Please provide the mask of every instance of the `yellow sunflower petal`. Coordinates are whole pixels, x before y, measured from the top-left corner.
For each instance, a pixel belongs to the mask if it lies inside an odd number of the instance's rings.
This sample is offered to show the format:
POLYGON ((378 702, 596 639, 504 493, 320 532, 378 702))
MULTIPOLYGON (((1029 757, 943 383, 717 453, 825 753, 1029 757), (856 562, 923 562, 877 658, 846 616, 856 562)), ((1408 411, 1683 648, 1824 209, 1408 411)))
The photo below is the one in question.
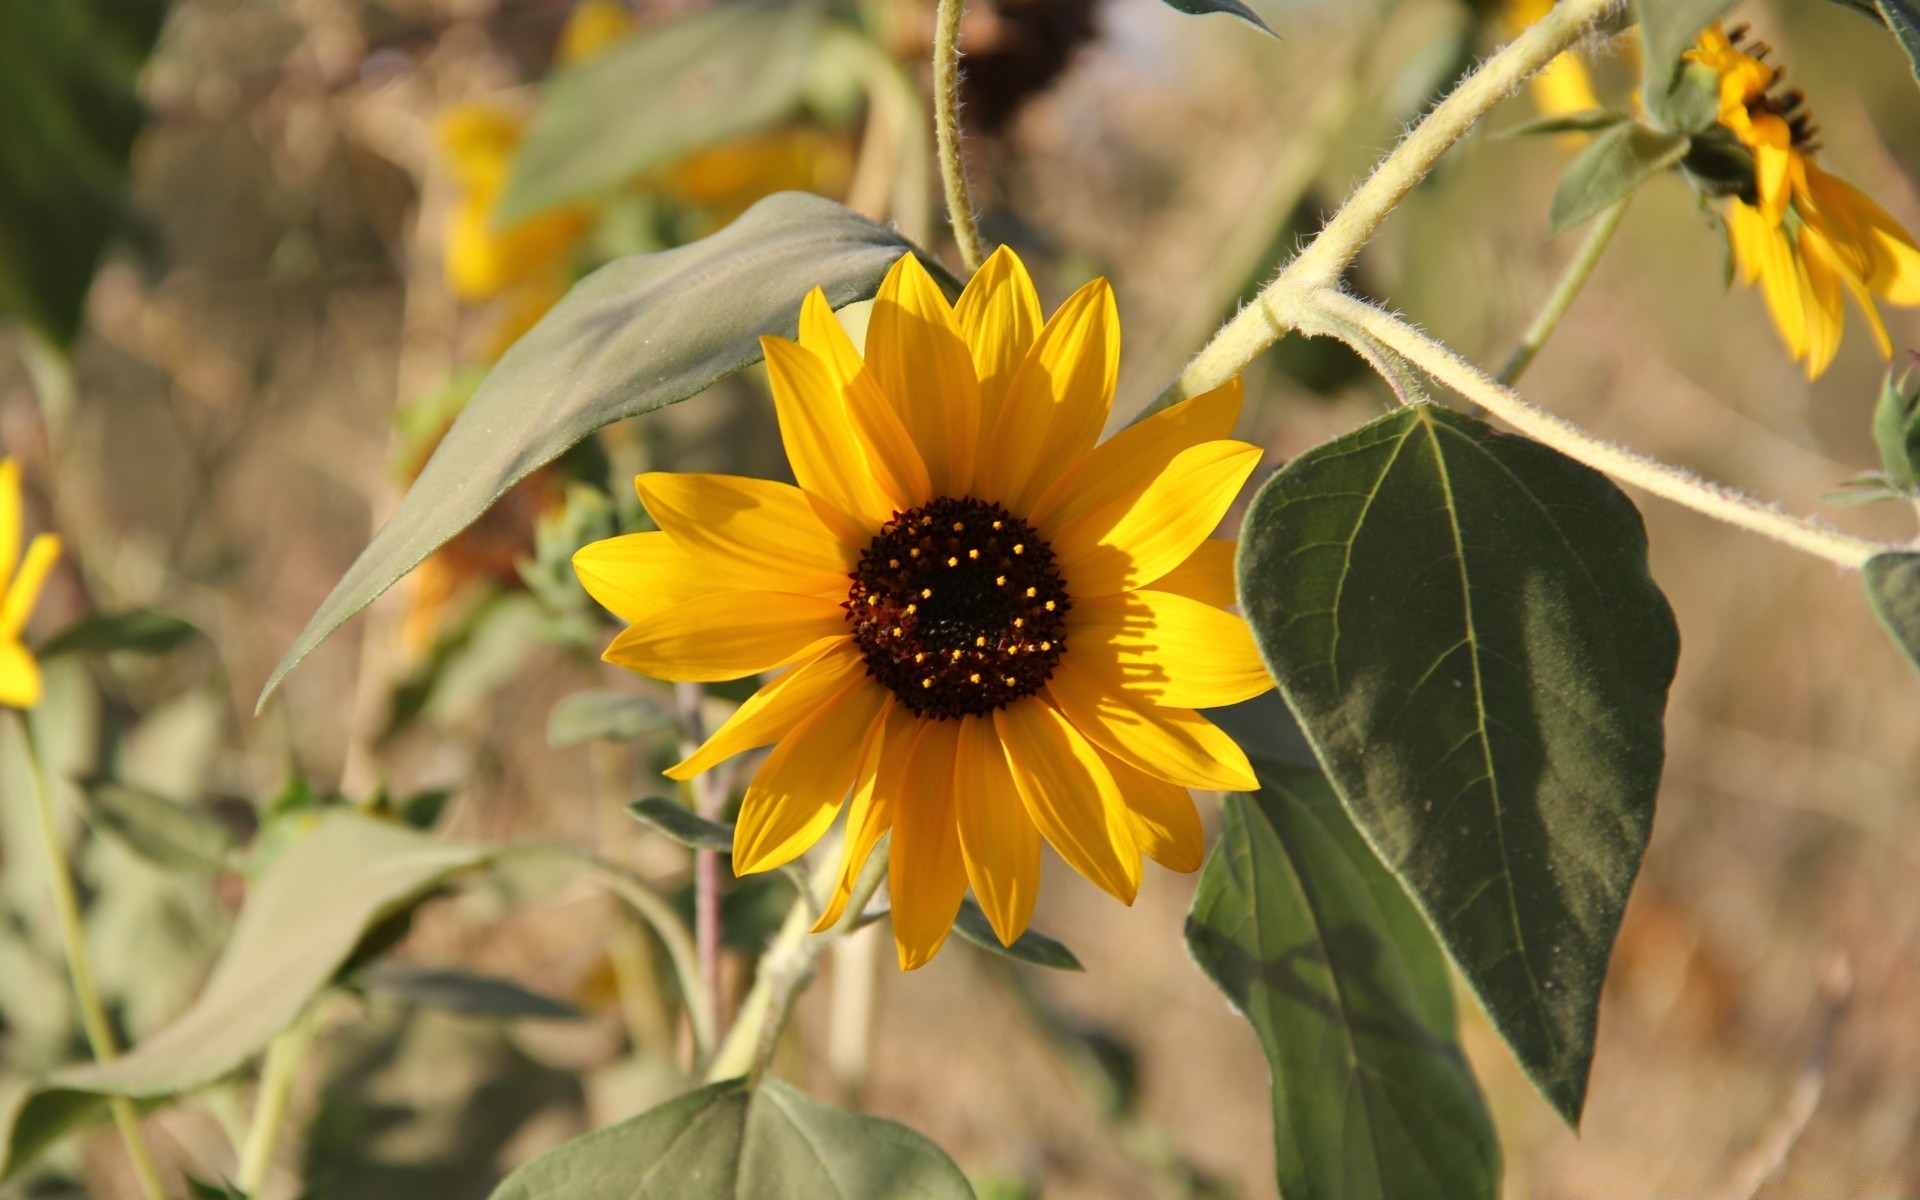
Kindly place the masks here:
POLYGON ((753 694, 734 713, 694 754, 663 772, 670 778, 686 781, 740 753, 782 740, 805 718, 821 708, 866 671, 863 657, 849 638, 832 644, 827 650, 800 663, 753 694))
POLYGON ((826 832, 855 781, 888 694, 872 681, 860 677, 822 705, 781 740, 757 772, 742 802, 735 832, 732 861, 736 876, 778 868, 804 852, 826 832))
POLYGON ((20 470, 17 460, 6 458, 0 461, 0 591, 5 588, 18 563, 22 533, 22 516, 20 470))
POLYGON ((1803 310, 1806 316, 1807 340, 1805 367, 1807 379, 1815 379, 1825 372, 1837 353, 1844 327, 1844 296, 1832 258, 1819 233, 1811 225, 1802 225, 1794 259, 1799 265, 1797 276, 1803 310))
POLYGON ((1184 596, 1215 607, 1228 607, 1238 602, 1235 563, 1237 540, 1211 539, 1205 542, 1186 560, 1153 583, 1153 590, 1184 596))
POLYGON ((1028 519, 1044 529, 1066 526, 1088 513, 1102 508, 1117 509, 1129 504, 1160 475, 1180 452, 1202 443, 1228 438, 1239 417, 1244 391, 1238 376, 1221 387, 1173 406, 1116 434, 1065 470, 1028 511, 1028 519))
MULTIPOLYGON (((637 624, 656 613, 687 601, 725 591, 770 590, 788 585, 788 577, 732 558, 709 554, 698 557, 663 532, 654 531, 617 536, 588 544, 576 552, 571 562, 584 588, 599 604, 629 624, 637 624)), ((832 587, 843 594, 844 582, 835 579, 832 587)))
POLYGON ((834 530, 818 506, 800 488, 768 480, 712 474, 651 472, 636 478, 636 489, 650 516, 675 542, 702 557, 727 562, 723 570, 754 569, 780 582, 763 585, 809 595, 845 589, 844 581, 866 539, 850 545, 850 532, 834 530))
POLYGON ((1049 702, 1035 696, 996 710, 992 718, 1022 802, 1038 830, 1072 868, 1126 904, 1133 903, 1141 877, 1140 857, 1123 797, 1095 747, 1049 702))
POLYGON ((891 498, 877 485, 863 441, 853 427, 842 390, 818 356, 792 341, 770 336, 761 338, 783 444, 799 486, 874 529, 889 519, 896 508, 891 498))
POLYGON ((990 716, 966 716, 960 722, 954 789, 959 839, 968 878, 977 899, 1003 945, 1011 945, 1027 928, 1034 910, 1040 878, 1041 836, 1022 804, 990 716))
POLYGON ((906 708, 888 696, 867 748, 848 814, 841 869, 834 890, 812 932, 826 932, 840 920, 864 866, 880 839, 891 831, 894 811, 904 786, 905 768, 919 723, 906 708))
POLYGON ((955 318, 972 354, 980 390, 980 443, 977 463, 1001 452, 993 440, 1000 409, 1012 377, 1030 349, 1043 323, 1037 294, 1025 266, 1009 247, 997 248, 967 284, 955 308, 955 318))
POLYGON ((1096 673, 1076 666, 1073 657, 1061 661, 1044 690, 1068 721, 1099 748, 1142 771, 1183 786, 1226 791, 1252 791, 1257 785, 1245 754, 1231 738, 1193 710, 1156 706, 1123 689, 1114 688, 1096 673))
POLYGON ((1185 561, 1212 534, 1262 457, 1260 447, 1219 439, 1182 450, 1145 489, 1089 511, 1059 527, 1052 540, 1062 574, 1077 600, 1147 585, 1185 561))
POLYGON ((967 880, 955 816, 955 788, 959 725, 949 721, 921 721, 909 759, 903 793, 895 806, 888 885, 892 907, 891 918, 901 970, 911 971, 930 962, 948 936, 965 893, 967 880))
POLYGON ((831 309, 821 289, 816 287, 803 300, 799 325, 799 344, 818 357, 843 392, 851 425, 861 437, 876 486, 893 501, 895 508, 907 509, 931 499, 932 494, 925 464, 902 422, 831 309))
POLYGON ((1191 793, 1185 788, 1148 775, 1109 755, 1105 763, 1113 774, 1127 804, 1132 830, 1142 852, 1167 869, 1188 874, 1202 866, 1205 852, 1204 830, 1191 793))
POLYGON ((23 709, 35 707, 40 701, 43 689, 40 669, 33 655, 18 641, 0 641, 0 706, 23 709))
POLYGON ((1177 708, 1218 708, 1260 696, 1274 686, 1244 618, 1189 597, 1161 591, 1156 587, 1077 601, 1067 620, 1069 655, 1076 668, 1127 690, 1148 703, 1177 708))
POLYGON ((915 256, 908 253, 895 263, 876 294, 868 329, 866 362, 880 388, 894 406, 928 470, 931 486, 935 494, 966 495, 973 480, 975 447, 978 436, 980 401, 971 352, 940 289, 915 256))
POLYGON ((1030 510, 1035 499, 1052 483, 1056 472, 1092 450, 1108 414, 1117 377, 1121 334, 1112 289, 1105 279, 1096 279, 1075 292, 1051 317, 1009 383, 991 441, 995 452, 980 462, 979 493, 1018 512, 1030 510))
POLYGON ((1847 240, 1866 256, 1869 266, 1865 280, 1870 290, 1893 304, 1905 306, 1920 305, 1920 248, 1901 223, 1858 189, 1810 164, 1806 173, 1815 206, 1844 231, 1847 240))
POLYGON ((41 533, 33 538, 0 603, 0 641, 16 640, 25 626, 46 579, 61 551, 61 539, 52 533, 41 533))
POLYGON ((603 654, 603 659, 657 679, 690 682, 731 680, 785 666, 827 649, 824 643, 847 636, 842 602, 830 598, 769 591, 728 591, 685 602, 656 613, 618 635, 603 654))

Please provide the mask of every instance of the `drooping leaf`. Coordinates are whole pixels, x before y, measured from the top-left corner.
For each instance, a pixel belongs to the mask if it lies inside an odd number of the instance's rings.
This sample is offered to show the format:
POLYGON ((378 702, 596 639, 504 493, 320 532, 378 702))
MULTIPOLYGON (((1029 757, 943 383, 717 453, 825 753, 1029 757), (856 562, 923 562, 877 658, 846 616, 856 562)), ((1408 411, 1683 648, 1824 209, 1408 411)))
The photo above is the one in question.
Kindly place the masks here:
POLYGON ((730 855, 733 844, 734 830, 732 825, 706 819, 694 813, 684 806, 664 797, 653 796, 643 798, 629 805, 628 810, 634 817, 674 841, 691 849, 712 851, 730 855))
POLYGON ((124 226, 130 152, 143 118, 134 84, 157 36, 166 10, 165 0, 36 0, 0 5, 0 151, 0 316, 24 320, 60 348, 70 344, 78 329, 88 288, 105 244, 124 226))
POLYGON ((65 1136, 108 1117, 108 1105, 104 1096, 54 1089, 43 1089, 23 1080, 0 1081, 0 1157, 0 1184, 5 1184, 65 1136))
POLYGON ((507 1019, 581 1020, 586 1015, 573 1005, 530 990, 510 980, 479 975, 456 969, 427 968, 395 963, 376 963, 355 975, 351 981, 367 992, 392 997, 412 1004, 466 1014, 507 1019))
POLYGON ((1235 16, 1272 36, 1278 36, 1260 16, 1241 0, 1162 0, 1170 7, 1190 15, 1203 15, 1221 13, 1235 16))
POLYGON ((81 620, 52 636, 38 651, 42 659, 70 654, 97 655, 118 652, 155 655, 170 652, 199 635, 198 628, 175 615, 155 610, 143 609, 115 614, 94 615, 81 620))
POLYGON ((1010 945, 1003 945, 983 910, 970 897, 963 900, 953 928, 963 939, 988 951, 1017 961, 1058 970, 1084 971, 1084 967, 1073 952, 1061 942, 1039 931, 1028 929, 1010 945))
POLYGON ((1684 134, 1660 132, 1630 121, 1604 131, 1568 165, 1551 202, 1548 233, 1553 237, 1595 216, 1627 196, 1657 174, 1679 163, 1689 150, 1692 141, 1684 134))
POLYGON ((1571 1123, 1582 1109, 1601 984, 1629 890, 1644 851, 1663 761, 1663 712, 1679 649, 1674 617, 1648 572, 1645 531, 1633 504, 1606 478, 1547 447, 1435 406, 1402 409, 1295 458, 1263 487, 1248 512, 1239 548, 1239 592, 1265 659, 1361 831, 1417 902, 1534 1083, 1571 1123))
POLYGON ((744 3, 724 3, 637 32, 587 61, 554 72, 528 135, 515 154, 515 169, 497 219, 506 223, 551 208, 605 194, 687 154, 760 130, 793 114, 801 104, 822 14, 815 0, 760 0, 744 3))
POLYGON ((966 1200, 974 1195, 965 1178, 940 1148, 902 1125, 829 1107, 773 1079, 751 1087, 737 1080, 705 1087, 627 1121, 563 1145, 519 1169, 493 1192, 491 1200, 966 1200))
POLYGON ((1870 604, 1882 623, 1909 658, 1920 668, 1920 552, 1889 552, 1876 555, 1863 566, 1862 573, 1870 604))
POLYGON ((610 691, 589 691, 569 695, 557 703, 550 714, 547 735, 550 747, 560 748, 591 740, 627 740, 674 725, 675 716, 670 707, 658 699, 630 692, 610 691))
POLYGON ((324 639, 476 518, 512 485, 605 425, 684 400, 761 357, 760 335, 795 333, 801 299, 816 285, 836 307, 871 296, 889 266, 912 247, 894 231, 831 201, 802 193, 782 193, 761 201, 731 225, 706 239, 667 251, 619 260, 585 278, 501 359, 485 379, 394 512, 316 612, 267 682, 260 702, 324 639))
POLYGON ((1445 959, 1417 910, 1362 838, 1320 771, 1255 760, 1262 791, 1226 799, 1219 835, 1200 877, 1185 936, 1194 959, 1252 1025, 1267 1056, 1271 1077, 1278 1191, 1289 1200, 1323 1197, 1359 1200, 1493 1197, 1499 1195, 1500 1155, 1494 1130, 1469 1066, 1455 1040, 1455 1017, 1445 959))
POLYGON ((1912 65, 1916 81, 1920 83, 1920 5, 1913 0, 1875 0, 1880 15, 1899 42, 1912 65))
POLYGON ((88 811, 98 829, 121 842, 138 855, 164 870, 208 874, 229 868, 237 843, 231 829, 211 812, 114 779, 98 778, 83 782, 88 811))
POLYGON ((1575 132, 1598 132, 1630 120, 1630 114, 1619 110, 1600 108, 1568 114, 1540 117, 1501 131, 1498 136, 1506 138, 1565 134, 1575 132))
POLYGON ((1724 15, 1738 0, 1637 0, 1642 38, 1642 98, 1651 116, 1665 128, 1683 128, 1671 119, 1670 105, 1672 93, 1679 77, 1683 54, 1693 45, 1701 30, 1724 15))
POLYGON ((1920 355, 1915 355, 1909 366, 1890 368, 1883 379, 1883 387, 1874 412, 1872 430, 1886 478, 1895 486, 1913 488, 1920 484, 1920 355))

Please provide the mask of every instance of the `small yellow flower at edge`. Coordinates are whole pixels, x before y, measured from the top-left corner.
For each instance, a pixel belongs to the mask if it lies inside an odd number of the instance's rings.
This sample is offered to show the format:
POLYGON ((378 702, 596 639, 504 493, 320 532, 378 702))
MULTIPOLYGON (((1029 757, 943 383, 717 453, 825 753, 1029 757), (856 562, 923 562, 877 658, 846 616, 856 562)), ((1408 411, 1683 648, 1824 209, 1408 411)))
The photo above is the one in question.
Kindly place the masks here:
POLYGON ((786 668, 669 775, 684 780, 748 749, 773 744, 741 804, 732 856, 737 873, 773 870, 805 852, 846 809, 846 853, 822 929, 839 918, 868 854, 889 830, 892 922, 902 968, 923 966, 942 946, 969 885, 1002 942, 1017 939, 1033 914, 1044 840, 1077 871, 1127 904, 1141 885, 1143 856, 1184 873, 1201 865, 1203 832, 1189 789, 1248 790, 1256 785, 1246 754, 1197 710, 1243 701, 1272 687, 1244 619, 1232 614, 1234 542, 1209 538, 1261 458, 1259 447, 1228 439, 1242 405, 1238 380, 1100 441, 1116 382, 1120 332, 1108 282, 1087 284, 1045 321, 1025 266, 1003 247, 982 267, 953 306, 912 254, 900 259, 877 291, 863 357, 816 288, 801 305, 798 341, 763 338, 778 420, 798 485, 709 474, 642 474, 636 490, 660 530, 595 542, 573 558, 579 578, 598 601, 629 624, 605 652, 607 660, 659 679, 718 682, 786 668))
POLYGON ((1765 62, 1767 47, 1745 43, 1740 29, 1730 35, 1717 24, 1706 29, 1686 57, 1719 75, 1719 123, 1755 156, 1753 196, 1732 198, 1722 210, 1735 261, 1744 283, 1759 284, 1774 323, 1795 361, 1803 361, 1809 380, 1825 372, 1837 352, 1844 327, 1844 294, 1851 294, 1865 316, 1883 357, 1891 357, 1892 343, 1875 304, 1875 297, 1897 306, 1920 306, 1920 247, 1898 221, 1860 191, 1814 164, 1816 132, 1798 91, 1778 91, 1780 73, 1765 62))
POLYGON ((18 464, 11 458, 0 461, 0 705, 23 709, 38 705, 42 692, 42 678, 38 663, 22 641, 25 626, 46 579, 62 548, 59 536, 45 532, 34 537, 21 560, 19 556, 22 531, 22 510, 18 464))
MULTIPOLYGON (((1577 55, 1569 51, 1558 55, 1542 70, 1533 76, 1529 84, 1535 108, 1543 117, 1558 117, 1602 108, 1593 87, 1587 68, 1577 55)), ((1529 27, 1547 14, 1556 0, 1505 0, 1502 15, 1507 26, 1516 33, 1529 27)))

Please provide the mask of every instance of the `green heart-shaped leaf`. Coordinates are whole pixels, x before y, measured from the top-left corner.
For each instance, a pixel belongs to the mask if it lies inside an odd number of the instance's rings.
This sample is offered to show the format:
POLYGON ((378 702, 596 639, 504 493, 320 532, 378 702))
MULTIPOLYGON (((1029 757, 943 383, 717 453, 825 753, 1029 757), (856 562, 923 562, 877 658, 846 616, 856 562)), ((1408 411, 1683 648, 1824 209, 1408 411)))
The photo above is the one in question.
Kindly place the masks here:
POLYGON ((1673 615, 1648 572, 1645 532, 1635 507, 1607 478, 1547 447, 1431 405, 1414 405, 1305 453, 1276 474, 1254 499, 1243 528, 1238 562, 1240 595, 1267 663, 1360 829, 1417 902, 1534 1083, 1571 1123, 1582 1109, 1600 992, 1613 940, 1647 840, 1663 759, 1663 712, 1679 649, 1673 615))
POLYGON ((1557 187, 1550 208, 1549 233, 1552 237, 1589 219, 1622 200, 1654 176, 1682 161, 1692 144, 1685 134, 1663 133, 1631 122, 1617 125, 1599 134, 1569 165, 1557 187))
POLYGON ((1879 554, 1868 560, 1861 571, 1872 609, 1907 656, 1920 668, 1920 552, 1888 552, 1879 554))

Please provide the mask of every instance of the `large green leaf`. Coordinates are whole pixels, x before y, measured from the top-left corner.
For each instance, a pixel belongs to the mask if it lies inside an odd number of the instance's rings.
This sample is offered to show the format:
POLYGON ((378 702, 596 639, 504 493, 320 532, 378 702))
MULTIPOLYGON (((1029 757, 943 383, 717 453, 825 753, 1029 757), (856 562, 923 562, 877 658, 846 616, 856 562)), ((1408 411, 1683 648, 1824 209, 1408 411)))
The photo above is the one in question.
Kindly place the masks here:
POLYGON ((1672 613, 1648 573, 1645 532, 1634 505, 1606 478, 1547 447, 1424 403, 1397 411, 1294 459, 1261 489, 1246 518, 1239 550, 1239 591, 1267 664, 1364 835, 1410 891, 1535 1084, 1571 1123, 1582 1109, 1601 987, 1613 939, 1648 837, 1663 758, 1663 711, 1679 648, 1672 613))
POLYGON ((497 219, 504 222, 613 191, 641 174, 695 151, 759 130, 792 114, 801 103, 822 14, 814 0, 765 0, 752 3, 726 3, 635 33, 588 61, 557 71, 550 79, 532 128, 515 155, 515 169, 497 219))
POLYGON ((1642 36, 1642 96, 1649 113, 1666 128, 1676 127, 1669 107, 1679 74, 1683 55, 1693 44, 1700 31, 1726 13, 1738 0, 1637 0, 1642 36))
POLYGON ((1201 873, 1185 936, 1194 959, 1251 1023, 1266 1054, 1271 1075, 1278 1189, 1288 1199, 1379 1200, 1496 1197, 1501 1159, 1493 1128, 1469 1067, 1455 1040, 1455 1016, 1445 958, 1404 891, 1365 843, 1320 771, 1256 760, 1260 793, 1226 798, 1219 836, 1201 873))
POLYGON ((1885 627, 1916 666, 1920 666, 1920 552, 1888 552, 1876 555, 1864 565, 1862 573, 1871 606, 1885 627))
POLYGON ((509 1178, 492 1194, 492 1200, 972 1200, 973 1192, 951 1160, 935 1145, 901 1125, 833 1108, 771 1079, 751 1088, 737 1079, 703 1088, 620 1124, 588 1135, 541 1156, 509 1178))
POLYGON ((1554 236, 1595 216, 1620 201, 1657 174, 1678 164, 1691 147, 1691 139, 1684 134, 1664 133, 1630 121, 1605 130, 1569 164, 1556 189, 1550 206, 1549 233, 1554 236))
POLYGON ((143 119, 134 82, 158 35, 166 0, 8 0, 0 5, 0 164, 0 316, 23 319, 62 347, 73 340, 96 264, 108 240, 124 225, 124 201, 132 143, 143 119))
POLYGON ((761 357, 760 335, 795 333, 801 299, 816 285, 836 307, 871 296, 889 266, 912 247, 893 230, 819 196, 784 192, 761 201, 730 226, 706 239, 660 253, 620 259, 585 278, 504 356, 479 387, 393 514, 319 608, 267 682, 262 703, 289 671, 325 638, 480 515, 510 487, 605 425, 686 399, 761 357))

